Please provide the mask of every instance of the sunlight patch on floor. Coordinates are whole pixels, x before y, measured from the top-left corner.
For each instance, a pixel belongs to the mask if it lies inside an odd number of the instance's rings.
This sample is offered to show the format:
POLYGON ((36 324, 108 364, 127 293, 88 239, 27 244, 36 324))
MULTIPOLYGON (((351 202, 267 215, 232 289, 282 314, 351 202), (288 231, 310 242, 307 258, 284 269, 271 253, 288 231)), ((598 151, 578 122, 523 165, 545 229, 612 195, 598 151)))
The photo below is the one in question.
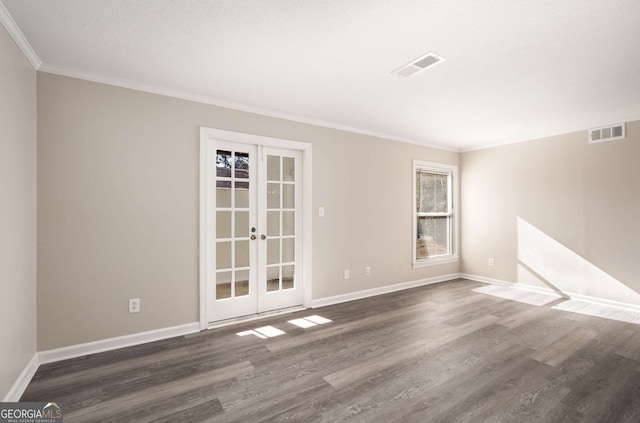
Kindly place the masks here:
MULTIPOLYGON (((254 335, 261 339, 271 338, 285 334, 285 332, 272 326, 265 326, 258 328, 244 331, 236 333, 236 335, 241 336, 254 335)), ((332 322, 333 321, 318 315, 314 315, 288 321, 290 323, 301 328, 307 328, 332 322)))
POLYGON ((479 293, 510 300, 537 306, 543 306, 557 300, 560 296, 538 293, 516 288, 493 285, 489 285, 474 289, 472 291, 479 293))
POLYGON ((242 337, 245 336, 250 335, 254 335, 262 339, 266 339, 267 337, 259 333, 254 330, 246 330, 248 331, 238 332, 237 335, 242 337))
POLYGON ((632 311, 595 304, 587 303, 576 300, 568 300, 552 307, 553 309, 597 317, 605 318, 635 324, 640 324, 640 313, 632 311))
POLYGON ((254 335, 262 339, 270 338, 278 336, 285 334, 285 332, 272 326, 266 326, 250 330, 237 333, 238 336, 254 335))
POLYGON ((288 321, 288 323, 292 324, 301 328, 307 328, 315 326, 317 326, 317 324, 311 321, 307 320, 303 318, 298 318, 300 319, 296 319, 288 321))
POLYGON ((301 328, 307 328, 315 326, 332 322, 331 320, 317 315, 313 315, 307 317, 291 320, 287 322, 301 328))

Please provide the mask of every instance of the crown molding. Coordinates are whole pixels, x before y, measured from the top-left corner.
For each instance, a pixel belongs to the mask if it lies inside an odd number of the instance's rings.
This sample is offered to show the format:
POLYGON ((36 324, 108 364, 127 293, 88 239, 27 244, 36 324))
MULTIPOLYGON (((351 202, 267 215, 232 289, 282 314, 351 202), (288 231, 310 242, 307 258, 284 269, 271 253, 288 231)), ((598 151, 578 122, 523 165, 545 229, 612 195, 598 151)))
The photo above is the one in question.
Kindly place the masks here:
POLYGON ((224 100, 187 91, 179 90, 122 78, 108 76, 65 67, 42 64, 38 70, 42 72, 64 76, 125 88, 206 104, 255 114, 333 129, 381 138, 393 141, 411 144, 434 149, 459 153, 459 149, 436 144, 432 144, 375 131, 372 131, 328 121, 321 120, 258 107, 224 100))
POLYGON ((42 64, 42 62, 33 49, 2 2, 0 0, 0 21, 10 35, 16 43, 25 56, 29 61, 35 70, 39 70, 42 64))
POLYGON ((39 58, 21 31, 4 5, 0 0, 0 21, 29 61, 35 70, 115 86, 191 101, 237 110, 260 115, 349 132, 440 150, 459 153, 460 149, 432 143, 427 143, 412 139, 396 136, 382 132, 373 131, 329 121, 305 117, 297 115, 219 99, 186 91, 174 89, 127 79, 108 76, 60 66, 45 64, 39 58))
MULTIPOLYGON (((574 128, 569 129, 565 132, 554 133, 534 138, 522 139, 500 143, 488 144, 467 148, 461 148, 458 153, 466 153, 483 150, 514 145, 532 141, 537 141, 554 137, 568 136, 585 133, 584 134, 585 143, 588 136, 588 128, 574 128)), ((640 120, 640 115, 628 115, 619 120, 612 119, 610 122, 626 123, 638 121, 640 120)), ((611 123, 599 123, 592 125, 589 128, 597 128, 611 125, 611 123)))

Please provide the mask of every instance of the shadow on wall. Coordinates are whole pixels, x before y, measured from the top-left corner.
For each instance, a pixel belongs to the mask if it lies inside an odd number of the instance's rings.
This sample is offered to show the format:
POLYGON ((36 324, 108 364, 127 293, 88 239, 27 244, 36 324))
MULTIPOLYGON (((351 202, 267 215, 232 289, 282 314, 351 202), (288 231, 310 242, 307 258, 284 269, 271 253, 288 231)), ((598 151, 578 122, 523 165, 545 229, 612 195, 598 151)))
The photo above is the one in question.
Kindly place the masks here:
POLYGON ((521 218, 517 216, 518 258, 517 280, 518 284, 550 288, 565 297, 586 296, 629 304, 640 305, 640 295, 622 283, 521 218))

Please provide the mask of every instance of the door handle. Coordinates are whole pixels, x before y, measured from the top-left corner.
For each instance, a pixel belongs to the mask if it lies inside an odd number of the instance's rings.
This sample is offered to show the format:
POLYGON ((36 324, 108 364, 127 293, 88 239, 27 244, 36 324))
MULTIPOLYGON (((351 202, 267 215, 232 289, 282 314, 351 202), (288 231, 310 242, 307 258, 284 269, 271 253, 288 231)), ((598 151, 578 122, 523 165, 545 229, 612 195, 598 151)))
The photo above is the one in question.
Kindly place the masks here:
POLYGON ((250 238, 252 240, 256 240, 256 235, 254 234, 252 234, 250 238))
POLYGON ((266 240, 267 238, 267 236, 263 234, 261 236, 261 240, 266 240))

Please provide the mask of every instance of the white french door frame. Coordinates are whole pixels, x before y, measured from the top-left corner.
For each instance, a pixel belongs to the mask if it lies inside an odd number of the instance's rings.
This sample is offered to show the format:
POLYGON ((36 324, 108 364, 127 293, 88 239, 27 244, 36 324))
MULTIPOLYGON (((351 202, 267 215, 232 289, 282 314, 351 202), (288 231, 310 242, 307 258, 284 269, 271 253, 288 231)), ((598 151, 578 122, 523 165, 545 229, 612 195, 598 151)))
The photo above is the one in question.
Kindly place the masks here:
POLYGON ((209 294, 207 282, 210 270, 207 264, 207 257, 211 256, 208 250, 207 233, 209 232, 207 214, 213 205, 209 204, 209 172, 215 172, 215 169, 209 169, 209 153, 212 149, 206 148, 213 143, 226 141, 258 146, 258 154, 262 154, 262 147, 272 147, 300 151, 302 155, 302 226, 301 247, 302 251, 301 270, 303 307, 311 308, 312 271, 311 273, 312 253, 311 235, 312 231, 312 145, 309 143, 228 131, 204 127, 200 127, 200 217, 199 234, 200 238, 199 273, 199 310, 200 330, 206 330, 209 325, 207 299, 209 294))

